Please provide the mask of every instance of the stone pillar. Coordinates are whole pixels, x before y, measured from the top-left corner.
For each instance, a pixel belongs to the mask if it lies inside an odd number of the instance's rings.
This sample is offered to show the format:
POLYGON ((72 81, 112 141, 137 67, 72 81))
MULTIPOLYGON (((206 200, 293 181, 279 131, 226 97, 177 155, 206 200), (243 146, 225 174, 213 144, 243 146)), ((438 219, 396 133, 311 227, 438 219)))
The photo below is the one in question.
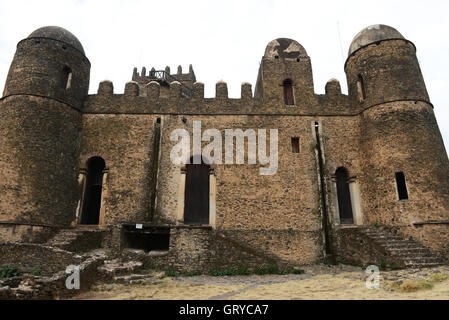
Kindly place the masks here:
POLYGON ((181 169, 180 184, 179 182, 178 197, 178 203, 177 220, 177 224, 179 225, 184 223, 184 212, 185 196, 185 192, 186 176, 187 170, 185 166, 181 169))
POLYGON ((72 226, 73 226, 80 223, 83 206, 85 192, 87 179, 87 169, 83 168, 81 168, 78 175, 78 184, 80 192, 79 197, 78 203, 76 211, 75 220, 73 224, 72 222, 72 226))
POLYGON ((104 224, 105 212, 105 199, 107 198, 108 188, 107 183, 107 179, 109 171, 109 169, 104 169, 103 172, 102 186, 101 199, 101 204, 99 216, 99 222, 98 224, 99 228, 103 228, 104 224))
POLYGON ((348 180, 351 202, 354 220, 354 224, 359 225, 363 225, 363 214, 361 206, 360 192, 359 185, 354 176, 348 180))
POLYGON ((334 209, 331 216, 333 225, 340 225, 340 218, 339 207, 338 198, 337 183, 337 179, 335 175, 332 175, 332 180, 331 189, 332 199, 334 199, 333 203, 333 207, 334 209))
POLYGON ((215 170, 212 168, 210 169, 209 180, 210 185, 209 190, 209 208, 210 212, 209 221, 210 226, 214 229, 216 228, 216 181, 215 170))

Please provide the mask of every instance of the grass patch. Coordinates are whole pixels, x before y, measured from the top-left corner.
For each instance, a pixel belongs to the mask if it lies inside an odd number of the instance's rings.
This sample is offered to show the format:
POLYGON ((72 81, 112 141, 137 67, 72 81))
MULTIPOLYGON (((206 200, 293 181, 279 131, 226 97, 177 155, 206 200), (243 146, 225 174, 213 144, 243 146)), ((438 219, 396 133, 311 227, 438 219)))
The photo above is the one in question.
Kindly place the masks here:
POLYGON ((190 272, 186 272, 182 274, 183 276, 188 277, 198 276, 202 275, 202 272, 198 271, 188 271, 190 272))
POLYGON ((299 274, 305 274, 304 270, 296 269, 292 268, 286 269, 280 269, 277 264, 272 264, 268 266, 263 265, 256 267, 250 270, 248 267, 243 265, 238 267, 224 270, 212 270, 210 273, 211 276, 229 276, 256 275, 276 275, 299 274))
POLYGON ((165 276, 168 277, 179 277, 179 275, 176 271, 172 270, 169 270, 165 271, 165 276))
POLYGON ((154 264, 150 263, 148 264, 146 264, 142 266, 142 269, 145 271, 151 270, 155 269, 155 268, 154 264))
POLYGON ((42 267, 38 266, 35 267, 31 269, 31 274, 34 276, 41 276, 42 274, 42 267))
POLYGON ((425 279, 417 280, 413 280, 409 279, 402 282, 396 282, 391 284, 391 288, 396 291, 401 292, 414 292, 422 290, 431 290, 436 283, 440 283, 449 280, 449 275, 440 273, 436 273, 429 276, 425 279))
POLYGON ((1 267, 0 268, 0 279, 10 278, 14 277, 19 276, 19 272, 18 267, 14 266, 3 266, 1 267))
POLYGON ((427 276, 427 280, 433 283, 437 283, 442 282, 449 280, 449 276, 448 274, 436 273, 434 274, 433 274, 428 277, 427 276))
POLYGON ((299 269, 293 269, 292 274, 296 274, 297 275, 306 273, 304 272, 306 271, 299 269))
POLYGON ((396 282, 392 284, 392 289, 399 292, 408 292, 406 293, 414 292, 422 290, 429 290, 433 288, 433 284, 428 281, 424 280, 405 280, 403 283, 399 284, 396 282))

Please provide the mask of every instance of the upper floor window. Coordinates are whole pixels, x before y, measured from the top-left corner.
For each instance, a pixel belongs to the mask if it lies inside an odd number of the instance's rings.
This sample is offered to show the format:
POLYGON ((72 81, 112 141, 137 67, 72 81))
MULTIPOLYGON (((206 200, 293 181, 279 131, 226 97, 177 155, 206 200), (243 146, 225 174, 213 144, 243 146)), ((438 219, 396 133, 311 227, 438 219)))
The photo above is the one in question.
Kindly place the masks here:
POLYGON ((293 137, 291 138, 292 148, 292 153, 299 154, 300 152, 299 142, 299 138, 297 137, 293 137))
POLYGON ((358 97, 360 102, 364 101, 366 98, 366 93, 365 84, 363 78, 361 74, 359 74, 358 77, 357 83, 357 87, 358 97))
POLYGON ((284 99, 285 106, 286 105, 292 105, 296 104, 294 102, 293 88, 293 84, 291 80, 289 79, 287 79, 283 81, 284 99))
POLYGON ((72 71, 70 67, 66 66, 64 66, 62 73, 62 87, 66 90, 67 90, 71 88, 72 76, 72 71))
POLYGON ((406 182, 404 173, 402 172, 398 172, 395 174, 396 180, 397 188, 399 200, 405 200, 409 199, 408 194, 406 182))

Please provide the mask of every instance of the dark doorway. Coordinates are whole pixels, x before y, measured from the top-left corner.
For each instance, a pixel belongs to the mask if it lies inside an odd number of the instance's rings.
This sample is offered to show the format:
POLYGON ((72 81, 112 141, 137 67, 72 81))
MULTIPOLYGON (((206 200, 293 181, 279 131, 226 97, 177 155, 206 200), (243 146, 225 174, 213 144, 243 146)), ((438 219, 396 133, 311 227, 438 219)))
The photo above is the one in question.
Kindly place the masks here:
POLYGON ((81 224, 92 225, 97 225, 99 222, 99 217, 101 205, 102 184, 103 176, 103 172, 105 168, 105 162, 102 158, 98 157, 94 157, 88 160, 87 165, 88 169, 86 186, 85 190, 81 220, 81 224))
POLYGON ((184 224, 209 224, 209 176, 210 166, 203 163, 201 164, 190 164, 186 165, 187 171, 186 175, 185 194, 184 219, 184 224))
POLYGON ((348 171, 344 168, 338 168, 336 172, 338 201, 340 221, 341 224, 354 224, 353 214, 352 209, 348 179, 348 171))

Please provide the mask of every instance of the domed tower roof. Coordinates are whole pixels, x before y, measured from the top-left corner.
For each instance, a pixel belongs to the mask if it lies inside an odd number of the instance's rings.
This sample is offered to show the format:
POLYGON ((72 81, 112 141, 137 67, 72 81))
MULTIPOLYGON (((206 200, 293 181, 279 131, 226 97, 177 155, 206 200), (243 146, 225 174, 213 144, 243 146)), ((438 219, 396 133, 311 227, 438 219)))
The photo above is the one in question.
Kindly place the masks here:
POLYGON ((303 56, 307 56, 307 53, 303 46, 296 41, 291 39, 285 38, 279 38, 270 42, 267 46, 265 52, 265 57, 275 59, 276 57, 279 58, 295 59, 303 56))
POLYGON ((38 29, 31 33, 27 38, 47 38, 63 42, 73 47, 81 52, 85 54, 84 50, 80 42, 72 33, 65 29, 60 27, 54 26, 47 26, 38 29))
POLYGON ((377 24, 379 25, 373 25, 368 27, 364 29, 356 35, 351 44, 349 50, 348 56, 349 56, 360 48, 373 43, 384 40, 397 39, 406 39, 397 30, 389 26, 385 25, 377 24))

